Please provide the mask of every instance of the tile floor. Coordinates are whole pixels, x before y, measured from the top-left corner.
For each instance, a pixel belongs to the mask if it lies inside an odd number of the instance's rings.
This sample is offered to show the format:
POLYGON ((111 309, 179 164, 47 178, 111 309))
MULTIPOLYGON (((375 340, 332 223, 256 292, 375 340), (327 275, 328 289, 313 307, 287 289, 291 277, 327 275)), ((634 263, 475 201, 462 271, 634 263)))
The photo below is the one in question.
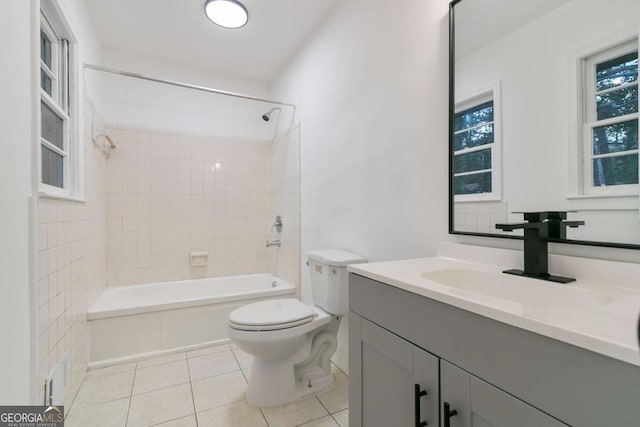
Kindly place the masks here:
POLYGON ((87 372, 67 418, 66 427, 130 427, 143 426, 190 427, 348 427, 348 391, 347 376, 332 364, 335 384, 331 390, 279 407, 260 409, 249 406, 243 399, 252 358, 231 343, 188 352, 184 352, 138 362, 118 365, 87 372))

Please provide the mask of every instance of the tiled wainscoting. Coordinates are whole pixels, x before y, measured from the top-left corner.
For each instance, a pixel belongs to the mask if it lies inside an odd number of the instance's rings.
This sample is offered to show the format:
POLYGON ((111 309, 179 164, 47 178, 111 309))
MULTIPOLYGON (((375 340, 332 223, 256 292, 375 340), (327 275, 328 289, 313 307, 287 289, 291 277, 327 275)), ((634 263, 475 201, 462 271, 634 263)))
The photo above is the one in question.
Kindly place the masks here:
POLYGON ((495 224, 506 222, 507 214, 507 206, 505 201, 483 201, 481 202, 456 202, 454 206, 454 227, 455 231, 485 233, 496 233, 495 224))
POLYGON ((89 371, 85 377, 67 419, 67 427, 131 427, 135 426, 196 427, 348 427, 348 385, 347 376, 332 364, 335 384, 331 390, 283 406, 261 409, 249 406, 244 397, 248 376, 251 366, 251 357, 234 346, 225 344, 188 352, 183 352, 138 362, 119 365, 89 371))
POLYGON ((38 235, 37 245, 38 251, 38 381, 41 386, 39 402, 44 401, 44 380, 66 355, 67 365, 66 390, 64 404, 69 405, 77 391, 87 366, 87 309, 106 284, 106 157, 101 146, 94 143, 91 137, 92 122, 97 129, 103 126, 89 99, 85 99, 85 122, 83 138, 84 145, 86 192, 87 203, 39 197, 37 209, 38 235))

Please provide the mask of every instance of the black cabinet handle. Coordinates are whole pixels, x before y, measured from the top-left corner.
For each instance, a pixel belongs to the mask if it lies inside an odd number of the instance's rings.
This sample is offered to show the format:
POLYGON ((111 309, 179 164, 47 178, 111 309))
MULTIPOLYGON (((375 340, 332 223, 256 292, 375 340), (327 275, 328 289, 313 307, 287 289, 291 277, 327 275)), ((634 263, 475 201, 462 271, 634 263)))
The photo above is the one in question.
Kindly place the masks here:
POLYGON ((444 418, 444 427, 450 427, 450 419, 458 414, 457 410, 452 410, 450 409, 450 405, 448 402, 444 402, 443 406, 444 406, 443 416, 444 418))
POLYGON ((420 384, 414 384, 414 396, 415 418, 415 427, 422 427, 427 426, 427 422, 421 420, 420 398, 427 395, 427 390, 421 390, 420 384))

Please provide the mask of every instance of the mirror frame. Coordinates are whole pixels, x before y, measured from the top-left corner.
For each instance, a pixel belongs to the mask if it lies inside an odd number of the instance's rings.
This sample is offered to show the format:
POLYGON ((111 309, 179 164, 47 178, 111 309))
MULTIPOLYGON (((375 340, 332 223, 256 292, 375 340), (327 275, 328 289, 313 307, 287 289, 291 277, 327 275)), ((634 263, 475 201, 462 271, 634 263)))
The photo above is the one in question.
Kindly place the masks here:
MULTIPOLYGON (((449 188, 449 205, 448 220, 449 234, 456 235, 463 235, 518 240, 523 240, 524 236, 513 236, 488 233, 455 231, 454 226, 454 178, 453 174, 454 166, 454 133, 455 111, 455 6, 463 0, 451 0, 449 7, 449 104, 448 108, 449 120, 449 166, 448 170, 449 188)), ((583 240, 561 239, 549 239, 548 242, 555 243, 616 248, 623 249, 640 250, 640 244, 634 244, 583 240)))

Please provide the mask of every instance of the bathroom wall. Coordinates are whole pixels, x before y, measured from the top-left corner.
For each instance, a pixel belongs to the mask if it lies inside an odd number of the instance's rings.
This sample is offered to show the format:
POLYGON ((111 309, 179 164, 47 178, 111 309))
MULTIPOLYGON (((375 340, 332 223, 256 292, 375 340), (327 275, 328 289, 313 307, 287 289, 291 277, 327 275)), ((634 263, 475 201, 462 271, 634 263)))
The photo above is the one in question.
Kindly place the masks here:
MULTIPOLYGON (((100 144, 95 144, 91 137, 91 123, 97 126, 103 126, 89 99, 85 99, 84 119, 86 124, 82 139, 85 158, 86 203, 40 198, 37 209, 38 285, 38 384, 42 387, 45 379, 65 354, 67 358, 67 391, 65 397, 65 407, 70 405, 87 368, 87 310, 106 284, 106 171, 107 159, 100 144)), ((43 401, 44 388, 40 388, 39 402, 43 401)))
MULTIPOLYGON (((578 139, 577 123, 571 123, 578 97, 576 93, 577 82, 571 78, 578 56, 599 48, 603 42, 620 43, 635 34, 636 39, 640 22, 640 3, 632 0, 611 0, 604 9, 598 0, 575 0, 517 30, 456 60, 456 94, 461 100, 500 82, 502 109, 502 135, 503 199, 510 213, 546 209, 580 211, 570 217, 586 221, 586 226, 568 230, 568 237, 575 239, 636 243, 640 242, 639 197, 578 197, 572 181, 578 181, 576 167, 578 150, 570 146, 570 141, 578 139)), ((520 214, 510 214, 505 218, 506 222, 517 222, 523 220, 520 214)), ((456 218, 459 208, 465 203, 456 203, 456 218)), ((470 229, 458 229, 462 231, 477 231, 470 229)), ((459 17, 466 11, 461 9, 459 17)))
POLYGON ((270 145, 268 141, 260 141, 115 127, 111 125, 108 132, 120 146, 109 156, 107 178, 108 216, 107 223, 108 236, 107 243, 108 286, 205 277, 269 272, 271 264, 270 258, 273 248, 265 248, 266 239, 275 237, 268 233, 273 219, 270 196, 270 145), (209 255, 208 267, 190 267, 190 251, 207 251, 209 255))
POLYGON ((278 215, 282 216, 283 226, 282 233, 278 234, 275 230, 270 233, 270 239, 279 238, 282 242, 282 247, 272 247, 270 251, 271 267, 270 271, 277 276, 299 287, 300 283, 300 170, 299 166, 300 142, 300 125, 296 126, 281 134, 270 144, 271 172, 271 208, 272 220, 278 215))
POLYGON ((12 1, 3 3, 0 15, 0 33, 4 39, 12 42, 0 45, 0 57, 4 58, 0 72, 0 78, 3 82, 3 101, 0 105, 0 156, 3 162, 0 172, 0 197, 2 201, 0 212, 0 266, 0 336, 2 340, 2 350, 0 354, 0 376, 2 383, 0 390, 0 401, 4 405, 25 405, 33 402, 33 374, 31 354, 37 349, 31 339, 34 328, 31 306, 34 300, 30 283, 30 255, 29 251, 30 237, 30 198, 31 182, 30 163, 32 132, 32 87, 30 51, 32 47, 30 22, 34 13, 32 2, 12 1))
MULTIPOLYGON (((46 319, 42 308, 38 286, 38 277, 49 277, 49 251, 56 267, 55 278, 60 268, 68 267, 67 250, 44 246, 44 232, 49 220, 65 223, 85 216, 70 208, 70 216, 56 214, 45 218, 44 212, 58 209, 46 207, 50 202, 38 201, 38 188, 35 171, 38 165, 33 156, 40 142, 35 139, 39 104, 37 88, 38 84, 33 73, 36 47, 39 40, 34 29, 39 19, 39 1, 13 1, 4 3, 0 20, 2 37, 12 43, 5 43, 1 49, 3 58, 9 58, 3 65, 0 75, 7 84, 4 89, 4 107, 0 107, 1 135, 0 153, 4 162, 0 175, 5 184, 0 191, 4 206, 0 213, 0 241, 4 242, 0 259, 2 282, 0 300, 3 349, 0 355, 0 376, 4 385, 0 390, 0 400, 5 404, 30 404, 42 402, 42 379, 50 365, 56 362, 60 352, 73 347, 80 353, 85 350, 80 340, 83 333, 77 322, 66 322, 82 309, 83 302, 73 305, 67 311, 66 296, 59 299, 57 283, 52 313, 57 318, 50 321, 48 312, 50 302, 48 285, 46 295, 47 312, 46 319), (63 314, 58 314, 58 303, 63 314)), ((91 31, 90 21, 83 2, 79 0, 59 0, 60 5, 80 44, 79 59, 99 62, 100 47, 91 31)), ((81 356, 70 358, 72 364, 68 379, 76 386, 85 368, 81 356)), ((75 290, 82 293, 89 282, 79 280, 75 290)), ((62 242, 65 247, 74 242, 56 239, 59 226, 55 226, 55 244, 62 242)), ((81 83, 81 98, 92 88, 81 83)), ((82 277, 82 271, 76 268, 71 274, 72 278, 82 277)), ((67 397, 73 394, 71 387, 67 397)), ((87 251, 95 249, 87 246, 87 251)))
MULTIPOLYGON (((302 122, 301 137, 302 297, 308 303, 311 299, 304 255, 309 250, 327 247, 337 247, 353 251, 375 261, 435 255, 438 241, 447 238, 447 116, 448 0, 405 0, 399 8, 397 3, 383 0, 349 0, 338 3, 315 32, 281 72, 273 85, 273 96, 298 103, 299 116, 295 119, 302 122)), ((346 368, 346 342, 344 320, 335 361, 346 368)))

